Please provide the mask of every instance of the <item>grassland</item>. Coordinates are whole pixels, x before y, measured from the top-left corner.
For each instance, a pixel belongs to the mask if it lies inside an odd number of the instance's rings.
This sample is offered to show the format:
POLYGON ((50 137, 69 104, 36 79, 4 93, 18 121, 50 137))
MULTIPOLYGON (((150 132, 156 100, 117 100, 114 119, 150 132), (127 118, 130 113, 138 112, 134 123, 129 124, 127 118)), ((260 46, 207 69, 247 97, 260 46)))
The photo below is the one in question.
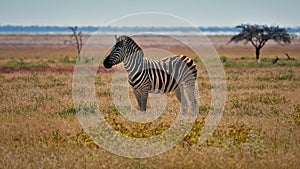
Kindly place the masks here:
MULTIPOLYGON (((72 100, 72 71, 76 58, 76 52, 75 48, 63 44, 63 40, 68 37, 61 35, 0 35, 0 66, 1 70, 0 77, 0 168, 299 168, 300 162, 300 102, 299 98, 300 88, 300 40, 296 38, 290 46, 278 46, 271 43, 262 49, 262 58, 261 63, 257 63, 253 56, 254 52, 252 47, 239 44, 225 45, 230 37, 216 36, 209 37, 214 45, 222 60, 226 74, 227 86, 227 97, 224 113, 220 123, 213 135, 205 143, 200 145, 196 142, 197 136, 201 130, 210 105, 210 85, 209 78, 200 61, 194 57, 199 69, 198 81, 201 103, 199 110, 199 115, 192 129, 181 142, 169 151, 154 157, 139 159, 126 158, 115 155, 94 144, 83 130, 75 114, 75 107, 72 100), (283 53, 289 53, 295 60, 287 60, 283 53), (279 56, 279 60, 276 64, 272 64, 273 56, 279 56)), ((168 94, 168 108, 163 118, 163 123, 132 124, 122 118, 112 102, 110 89, 111 73, 104 73, 100 72, 96 78, 96 94, 99 107, 106 115, 106 119, 114 129, 127 136, 134 137, 147 137, 159 134, 169 127, 175 116, 168 109, 176 109, 180 106, 173 94, 168 94)), ((176 48, 171 49, 175 53, 181 52, 176 48)), ((193 53, 187 53, 183 53, 189 56, 193 53)), ((111 45, 107 44, 103 50, 111 45)), ((99 69, 104 69, 100 64, 99 69)))

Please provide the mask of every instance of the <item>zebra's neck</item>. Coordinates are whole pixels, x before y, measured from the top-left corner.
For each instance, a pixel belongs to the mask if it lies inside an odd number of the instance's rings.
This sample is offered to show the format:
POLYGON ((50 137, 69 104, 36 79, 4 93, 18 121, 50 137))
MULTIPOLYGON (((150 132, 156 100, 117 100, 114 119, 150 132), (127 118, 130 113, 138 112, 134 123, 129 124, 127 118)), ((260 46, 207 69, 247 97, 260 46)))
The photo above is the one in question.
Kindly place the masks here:
POLYGON ((129 54, 126 58, 125 56, 124 62, 124 66, 126 70, 129 75, 129 77, 134 77, 135 74, 141 72, 143 68, 143 62, 144 54, 142 50, 141 49, 129 54))

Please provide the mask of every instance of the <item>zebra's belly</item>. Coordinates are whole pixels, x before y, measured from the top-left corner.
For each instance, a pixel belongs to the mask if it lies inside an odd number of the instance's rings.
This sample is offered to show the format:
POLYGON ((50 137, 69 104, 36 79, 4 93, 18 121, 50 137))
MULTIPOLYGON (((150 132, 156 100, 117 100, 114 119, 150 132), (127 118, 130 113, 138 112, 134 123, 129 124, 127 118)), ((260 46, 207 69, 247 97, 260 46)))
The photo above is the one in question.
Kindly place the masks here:
POLYGON ((173 76, 165 72, 161 72, 163 73, 158 76, 156 76, 150 77, 150 91, 148 92, 157 94, 160 93, 166 93, 174 91, 178 86, 178 81, 180 81, 181 80, 177 78, 177 79, 173 76))
POLYGON ((148 92, 150 93, 157 94, 162 94, 171 92, 175 90, 176 88, 175 89, 167 91, 164 91, 160 89, 152 89, 148 92))
POLYGON ((128 81, 130 85, 134 90, 147 91, 150 93, 158 94, 161 93, 166 93, 174 91, 178 86, 178 82, 176 82, 181 80, 178 78, 173 78, 175 77, 164 72, 164 74, 153 76, 152 77, 146 76, 140 76, 144 78, 140 78, 132 80, 129 77, 128 81))

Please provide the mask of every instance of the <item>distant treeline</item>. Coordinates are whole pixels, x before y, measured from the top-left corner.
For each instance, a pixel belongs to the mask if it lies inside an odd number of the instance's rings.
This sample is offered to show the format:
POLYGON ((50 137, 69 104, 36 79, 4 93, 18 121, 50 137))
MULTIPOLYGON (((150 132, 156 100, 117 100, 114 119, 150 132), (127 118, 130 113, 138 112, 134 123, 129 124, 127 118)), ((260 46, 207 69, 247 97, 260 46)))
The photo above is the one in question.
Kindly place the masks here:
MULTIPOLYGON (((123 27, 101 26, 80 26, 79 25, 78 30, 85 33, 92 33, 97 31, 104 32, 129 32, 133 33, 150 32, 181 32, 183 33, 196 32, 200 31, 204 33, 209 33, 214 34, 223 33, 227 34, 234 33, 238 32, 238 29, 234 27, 219 27, 215 26, 211 27, 129 27, 125 26, 123 27)), ((5 25, 0 25, 0 33, 65 33, 70 32, 69 26, 25 26, 5 25)), ((291 33, 300 34, 300 27, 286 27, 287 32, 291 33)))

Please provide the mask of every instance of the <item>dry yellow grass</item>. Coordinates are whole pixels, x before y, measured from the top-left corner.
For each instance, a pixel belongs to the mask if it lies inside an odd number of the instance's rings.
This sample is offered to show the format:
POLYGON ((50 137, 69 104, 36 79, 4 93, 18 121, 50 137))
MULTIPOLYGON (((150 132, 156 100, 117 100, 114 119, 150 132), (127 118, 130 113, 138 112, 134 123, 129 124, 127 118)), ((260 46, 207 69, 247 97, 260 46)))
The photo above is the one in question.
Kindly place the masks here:
MULTIPOLYGON (((265 62, 266 67, 239 68, 235 65, 225 69, 227 82, 227 97, 225 109, 221 122, 211 138, 201 145, 197 144, 194 139, 203 125, 203 119, 206 115, 210 104, 210 85, 208 76, 202 68, 199 72, 198 83, 202 98, 199 117, 192 130, 180 143, 169 151, 157 156, 141 159, 133 159, 117 156, 95 145, 84 132, 76 116, 72 100, 72 73, 65 72, 13 73, 0 73, 0 84, 0 168, 298 168, 300 164, 300 124, 300 102, 299 97, 300 87, 300 67, 296 65, 288 66, 292 63, 283 61, 287 66, 269 65, 265 62)), ((30 66, 45 62, 50 67, 71 67, 74 65, 63 60, 67 55, 71 61, 75 59, 76 52, 73 48, 59 45, 53 46, 48 44, 35 47, 24 45, 24 36, 19 36, 22 41, 14 40, 10 46, 0 45, 0 65, 5 66, 9 61, 17 62, 21 60, 30 66), (24 46, 14 44, 20 42, 24 46)), ((163 131, 171 120, 166 116, 164 125, 150 131, 141 130, 142 126, 137 127, 121 119, 113 105, 110 94, 110 86, 111 74, 99 73, 96 80, 97 98, 101 110, 107 113, 107 119, 114 128, 126 135, 138 137, 133 131, 146 132, 145 136, 152 135, 154 130, 163 131), (117 124, 125 123, 121 128, 117 124), (121 120, 112 121, 113 117, 121 120)), ((226 41, 226 37, 211 37, 213 43, 215 42, 217 51, 228 58, 228 62, 242 64, 243 60, 233 60, 236 58, 253 56, 251 52, 247 51, 248 47, 239 46, 223 46, 221 42, 226 41)), ((299 60, 299 48, 290 46, 283 49, 299 60)), ((268 46, 265 51, 271 55, 281 55, 282 50, 277 50, 277 46, 268 46)), ((173 94, 169 94, 169 104, 179 105, 173 94)), ((65 37, 55 36, 48 37, 55 44, 65 37)), ((42 36, 31 37, 32 41, 44 41, 42 36)), ((250 59, 249 64, 255 64, 255 60, 250 59)), ((199 69, 204 67, 198 63, 199 69)), ((7 37, 1 35, 2 40, 7 37)))

